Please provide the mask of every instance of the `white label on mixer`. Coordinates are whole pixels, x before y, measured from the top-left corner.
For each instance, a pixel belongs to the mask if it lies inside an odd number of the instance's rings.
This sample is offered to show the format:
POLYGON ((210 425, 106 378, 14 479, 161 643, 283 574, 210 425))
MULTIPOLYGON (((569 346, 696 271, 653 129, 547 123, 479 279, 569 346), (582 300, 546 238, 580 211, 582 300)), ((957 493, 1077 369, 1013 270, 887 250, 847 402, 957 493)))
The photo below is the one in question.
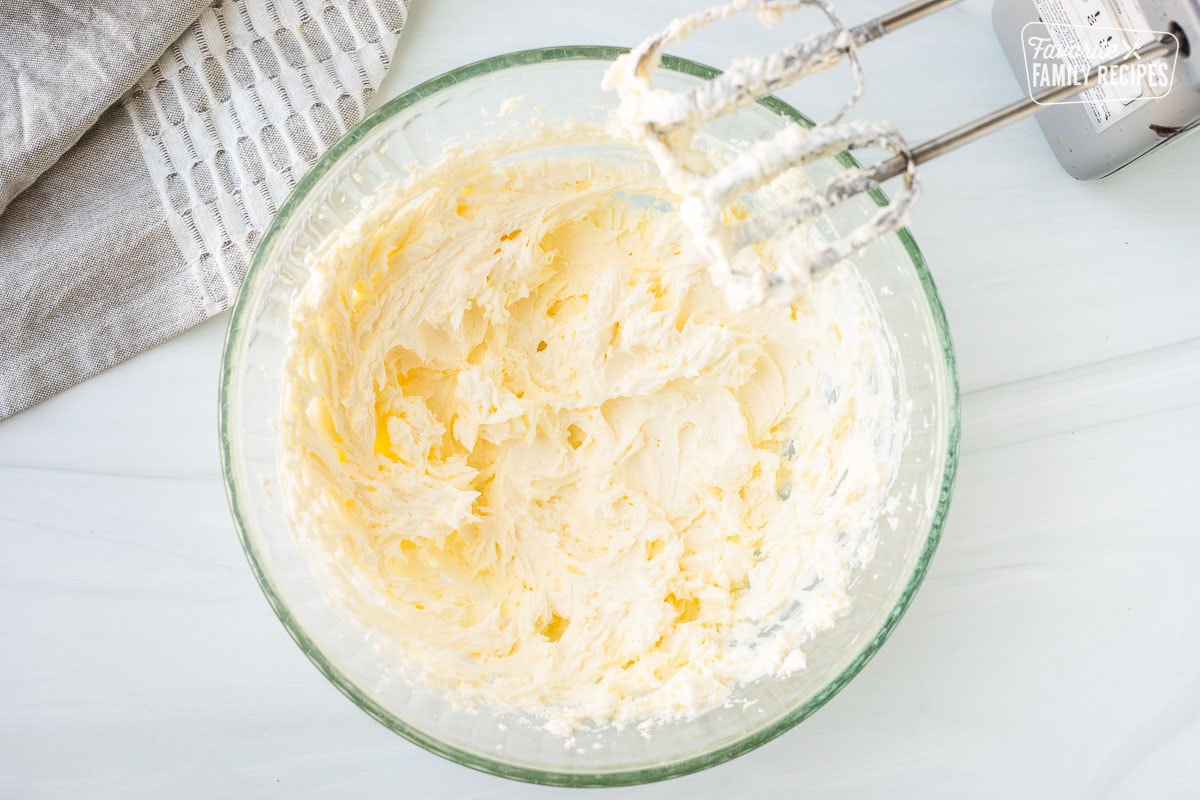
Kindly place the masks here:
MULTIPOLYGON (((1030 94, 1052 86, 1077 85, 1092 68, 1161 38, 1163 34, 1150 30, 1149 20, 1135 0, 1034 0, 1040 20, 1025 26, 1022 35, 1030 94)), ((1173 77, 1174 60, 1160 60, 1156 62, 1138 62, 1121 71, 1102 76, 1100 82, 1076 96, 1054 104, 1076 103, 1084 106, 1097 132, 1104 131, 1153 98, 1166 93, 1173 77)))

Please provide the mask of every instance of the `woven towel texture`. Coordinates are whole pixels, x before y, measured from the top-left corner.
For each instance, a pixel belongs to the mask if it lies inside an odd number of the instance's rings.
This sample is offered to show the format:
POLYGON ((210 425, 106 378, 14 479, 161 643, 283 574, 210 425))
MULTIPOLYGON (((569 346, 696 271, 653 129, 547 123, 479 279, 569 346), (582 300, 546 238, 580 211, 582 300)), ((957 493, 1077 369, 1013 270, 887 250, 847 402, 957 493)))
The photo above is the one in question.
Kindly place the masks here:
POLYGON ((54 163, 112 106, 184 31, 212 0, 0 0, 0 212, 54 163))
MULTIPOLYGON (((223 0, 204 8, 186 29, 85 133, 0 213, 0 419, 20 411, 229 307, 257 244, 286 195, 323 152, 362 117, 387 68, 407 18, 408 0, 223 0)), ((120 29, 130 18, 84 16, 75 23, 100 27, 103 31, 75 38, 114 45, 139 39, 137 33, 120 29)), ((37 112, 85 121, 90 111, 66 108, 76 100, 66 91, 62 107, 37 112)), ((29 152, 8 159, 27 175, 43 156, 29 152)), ((37 58, 39 53, 13 50, 1 62, 37 58)), ((0 15, 0 41, 9 22, 0 15)), ((28 146, 45 147, 35 136, 28 146)))
POLYGON ((384 76, 408 11, 400 0, 241 1, 219 3, 202 14, 199 19, 142 78, 123 102, 136 124, 139 146, 161 197, 169 227, 194 276, 208 314, 230 305, 258 240, 292 187, 324 151, 364 116, 365 107, 384 76))

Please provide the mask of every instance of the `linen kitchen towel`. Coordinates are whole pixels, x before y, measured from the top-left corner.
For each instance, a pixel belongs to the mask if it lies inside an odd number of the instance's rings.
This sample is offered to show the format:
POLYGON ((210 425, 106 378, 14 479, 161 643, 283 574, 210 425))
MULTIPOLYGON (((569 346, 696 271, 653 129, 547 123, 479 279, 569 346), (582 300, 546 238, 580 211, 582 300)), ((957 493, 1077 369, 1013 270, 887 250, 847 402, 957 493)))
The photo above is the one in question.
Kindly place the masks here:
POLYGON ((0 420, 24 409, 190 327, 230 306, 258 240, 292 187, 325 150, 362 117, 387 68, 406 20, 410 0, 183 0, 155 3, 142 0, 0 0, 0 420))

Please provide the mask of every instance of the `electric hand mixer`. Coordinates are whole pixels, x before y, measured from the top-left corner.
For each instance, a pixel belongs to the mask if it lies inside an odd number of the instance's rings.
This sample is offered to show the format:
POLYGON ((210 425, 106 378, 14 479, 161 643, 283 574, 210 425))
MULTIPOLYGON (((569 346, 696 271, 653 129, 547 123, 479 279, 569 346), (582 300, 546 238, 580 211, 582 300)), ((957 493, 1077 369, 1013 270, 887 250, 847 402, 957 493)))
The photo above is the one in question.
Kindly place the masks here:
MULTIPOLYGON (((1200 122, 1200 76, 1189 63, 1184 89, 1161 99, 1120 97, 1118 112, 1090 109, 1105 125, 1096 124, 1092 142, 1084 141, 1086 108, 1053 105, 1100 87, 1103 78, 1135 65, 1189 55, 1185 29, 1200 31, 1197 8, 1187 0, 1161 0, 1154 14, 1136 17, 1145 25, 1155 22, 1163 34, 1138 29, 1126 37, 1124 53, 1101 63, 1086 53, 1066 22, 1046 23, 1041 16, 1066 19, 1061 6, 1073 2, 1105 3, 1109 0, 997 0, 994 21, 1015 69, 1022 61, 1021 38, 1031 24, 1046 26, 1060 56, 1078 71, 1069 82, 1053 85, 911 149, 894 127, 883 122, 843 121, 843 113, 859 99, 863 87, 857 49, 959 0, 920 0, 851 28, 844 27, 827 0, 735 0, 677 20, 617 60, 604 84, 620 93, 619 119, 650 152, 670 186, 682 195, 681 215, 713 259, 714 280, 735 290, 730 296, 738 305, 751 305, 774 296, 793 297, 814 274, 826 271, 878 237, 902 226, 919 192, 915 167, 1042 109, 1057 111, 1045 131, 1052 144, 1073 141, 1087 158, 1060 159, 1076 177, 1099 177, 1117 169, 1200 122), (830 29, 765 58, 736 60, 727 71, 685 93, 655 89, 650 78, 666 47, 713 23, 742 12, 756 12, 769 25, 783 13, 813 7, 827 18, 830 29), (832 121, 810 127, 793 124, 718 167, 697 147, 694 137, 702 125, 846 59, 856 79, 856 90, 832 121), (902 176, 904 185, 873 216, 839 239, 810 247, 804 264, 786 259, 772 272, 742 272, 732 265, 738 253, 814 219, 850 197, 902 176), (838 153, 865 149, 881 150, 888 156, 872 165, 845 172, 775 208, 731 221, 725 211, 736 198, 766 185, 791 170, 838 153), (1158 125, 1158 142, 1112 116, 1136 116, 1135 101, 1162 105, 1168 96, 1174 101, 1161 111, 1175 124, 1158 125), (1037 16, 1019 28, 1022 18, 1037 16)), ((1113 35, 1096 40, 1111 47, 1113 35)), ((1099 21, 1097 11, 1083 26, 1099 21)))

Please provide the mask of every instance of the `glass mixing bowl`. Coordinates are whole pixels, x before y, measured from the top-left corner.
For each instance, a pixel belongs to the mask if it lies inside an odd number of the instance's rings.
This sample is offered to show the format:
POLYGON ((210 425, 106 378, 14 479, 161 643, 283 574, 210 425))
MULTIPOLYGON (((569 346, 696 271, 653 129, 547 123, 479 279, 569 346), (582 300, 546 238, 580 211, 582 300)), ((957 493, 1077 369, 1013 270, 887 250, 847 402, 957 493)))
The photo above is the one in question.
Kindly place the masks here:
MULTIPOLYGON (((883 643, 908 606, 927 569, 942 530, 954 480, 959 432, 957 381, 950 338, 936 291, 913 238, 903 230, 872 245, 855 260, 894 339, 898 386, 911 406, 910 435, 891 494, 898 526, 881 532, 875 557, 852 584, 853 610, 806 646, 807 667, 784 679, 762 680, 739 691, 735 697, 756 702, 714 709, 693 720, 662 725, 646 739, 634 728, 576 733, 574 746, 534 725, 504 725, 486 713, 464 713, 401 678, 396 663, 345 610, 327 601, 290 531, 278 483, 280 392, 290 303, 307 279, 306 258, 321 241, 352 217, 365 196, 402 175, 405 165, 435 163, 449 140, 527 129, 531 119, 604 121, 615 100, 599 88, 601 77, 620 49, 601 47, 564 47, 520 52, 468 65, 414 88, 371 115, 332 148, 300 182, 261 241, 233 311, 223 358, 219 423, 224 476, 233 513, 250 565, 271 605, 301 649, 336 687, 382 724, 427 749, 462 764, 510 778, 557 785, 622 785, 663 779, 715 765, 765 743, 812 714, 852 679, 883 643), (506 99, 525 96, 512 113, 497 114, 506 99)), ((719 139, 748 141, 774 133, 787 119, 804 120, 795 110, 770 97, 708 128, 719 139)), ((847 231, 887 200, 878 192, 851 201, 820 223, 825 232, 847 231)), ((679 90, 714 76, 716 71, 687 60, 666 58, 655 82, 679 90)), ((810 174, 817 181, 855 165, 846 155, 813 165, 810 174)))

